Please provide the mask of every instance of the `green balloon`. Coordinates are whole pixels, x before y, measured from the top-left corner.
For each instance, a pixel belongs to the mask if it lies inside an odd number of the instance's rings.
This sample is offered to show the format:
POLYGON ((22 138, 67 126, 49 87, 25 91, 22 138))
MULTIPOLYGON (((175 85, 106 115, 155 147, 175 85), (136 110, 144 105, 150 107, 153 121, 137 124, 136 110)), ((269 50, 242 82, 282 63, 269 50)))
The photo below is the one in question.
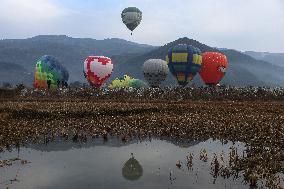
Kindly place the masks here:
POLYGON ((137 79, 133 79, 132 81, 131 79, 129 86, 135 88, 142 88, 146 86, 145 82, 141 80, 137 79))

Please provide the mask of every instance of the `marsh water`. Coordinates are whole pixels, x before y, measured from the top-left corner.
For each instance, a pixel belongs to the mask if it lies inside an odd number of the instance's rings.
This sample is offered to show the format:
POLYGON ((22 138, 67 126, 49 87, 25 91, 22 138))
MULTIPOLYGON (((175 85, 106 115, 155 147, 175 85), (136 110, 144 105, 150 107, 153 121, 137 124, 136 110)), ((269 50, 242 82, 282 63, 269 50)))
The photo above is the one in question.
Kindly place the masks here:
POLYGON ((236 148, 241 155, 245 148, 244 144, 238 142, 234 143, 230 142, 224 143, 212 140, 202 141, 173 142, 168 140, 155 140, 134 141, 127 143, 123 143, 117 139, 111 139, 105 143, 102 139, 95 139, 83 144, 70 142, 59 141, 46 144, 30 145, 23 148, 13 150, 0 153, 1 160, 17 158, 21 159, 12 162, 12 165, 0 168, 0 188, 19 189, 49 189, 58 188, 62 189, 97 188, 111 189, 116 188, 128 189, 132 188, 141 189, 147 188, 150 189, 178 189, 189 188, 193 189, 202 188, 220 189, 227 188, 231 189, 246 188, 250 188, 249 184, 246 184, 241 176, 232 176, 228 178, 224 178, 220 176, 216 177, 212 174, 211 165, 214 155, 223 154, 225 164, 227 164, 229 154, 232 147, 236 148), (209 160, 201 160, 200 154, 205 148, 209 160), (192 153, 192 164, 188 166, 187 156, 192 153), (26 160, 26 162, 20 160, 26 160))

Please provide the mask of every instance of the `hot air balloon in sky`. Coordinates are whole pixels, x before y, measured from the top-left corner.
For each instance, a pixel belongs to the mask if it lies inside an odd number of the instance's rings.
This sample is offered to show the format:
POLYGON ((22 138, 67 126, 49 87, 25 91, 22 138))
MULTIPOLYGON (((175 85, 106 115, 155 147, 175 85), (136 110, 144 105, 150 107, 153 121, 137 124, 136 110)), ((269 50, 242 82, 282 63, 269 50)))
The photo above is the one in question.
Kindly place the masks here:
POLYGON ((47 89, 51 88, 53 89, 57 88, 61 86, 66 86, 69 78, 69 74, 67 70, 63 67, 57 59, 53 56, 47 55, 45 55, 39 59, 36 64, 35 72, 34 77, 34 87, 37 89, 47 89))
MULTIPOLYGON (((126 8, 122 11, 121 16, 123 22, 130 31, 133 32, 134 29, 141 23, 142 17, 142 13, 138 8, 134 7, 129 7, 127 8, 126 8)), ((132 36, 132 33, 131 34, 132 36)))
POLYGON ((159 59, 150 59, 143 63, 143 73, 145 78, 148 82, 151 87, 159 87, 162 81, 163 82, 165 80, 169 72, 169 69, 166 61, 159 59))
POLYGON ((84 65, 84 75, 85 77, 92 86, 100 87, 111 75, 113 71, 113 64, 110 58, 103 56, 90 56, 85 60, 84 65))
POLYGON ((200 75, 205 84, 210 85, 217 85, 221 80, 224 76, 226 72, 228 66, 228 62, 226 56, 221 53, 217 52, 205 52, 202 57, 203 62, 202 65, 201 72, 200 70, 200 75))
POLYGON ((193 79, 196 74, 200 71, 202 62, 202 57, 200 49, 197 48, 190 45, 184 44, 180 44, 176 46, 170 49, 169 48, 168 54, 166 58, 168 63, 168 66, 170 71, 176 78, 180 86, 185 86, 193 79))

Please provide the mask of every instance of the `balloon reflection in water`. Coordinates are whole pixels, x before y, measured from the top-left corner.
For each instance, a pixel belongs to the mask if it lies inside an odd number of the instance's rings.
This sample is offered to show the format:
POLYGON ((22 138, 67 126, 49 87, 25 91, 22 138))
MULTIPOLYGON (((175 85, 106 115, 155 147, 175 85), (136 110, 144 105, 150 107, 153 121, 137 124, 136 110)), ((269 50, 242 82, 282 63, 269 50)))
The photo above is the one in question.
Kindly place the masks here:
POLYGON ((127 180, 134 181, 139 179, 143 174, 143 169, 139 162, 134 158, 133 154, 131 154, 131 158, 125 163, 122 169, 122 173, 123 177, 127 180))

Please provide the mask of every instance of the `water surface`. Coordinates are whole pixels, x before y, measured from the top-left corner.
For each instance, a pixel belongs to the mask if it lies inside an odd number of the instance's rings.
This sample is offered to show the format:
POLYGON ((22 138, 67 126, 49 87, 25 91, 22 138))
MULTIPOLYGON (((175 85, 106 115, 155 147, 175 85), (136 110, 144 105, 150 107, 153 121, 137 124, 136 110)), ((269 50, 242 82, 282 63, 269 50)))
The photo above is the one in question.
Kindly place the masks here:
POLYGON ((249 185, 244 183, 242 176, 235 178, 232 176, 227 179, 220 176, 215 178, 211 169, 211 163, 215 154, 220 158, 223 153, 225 164, 228 164, 228 158, 231 147, 235 147, 241 155, 245 149, 244 144, 230 142, 223 144, 219 141, 210 140, 203 142, 196 141, 183 143, 172 142, 163 140, 155 140, 139 142, 133 142, 125 144, 115 139, 105 142, 100 139, 96 139, 83 144, 68 142, 54 142, 47 145, 31 145, 19 150, 15 149, 10 152, 5 152, 0 154, 2 160, 19 157, 21 159, 27 160, 31 163, 26 164, 22 164, 21 161, 14 161, 12 165, 0 169, 0 188, 20 189, 24 188, 31 189, 51 189, 55 188, 66 189, 91 188, 98 188, 111 189, 115 188, 130 189, 142 189, 146 188, 151 189, 185 189, 206 188, 219 189, 230 188, 228 189, 250 188, 249 185), (205 148, 208 155, 207 162, 200 160, 200 152, 205 148), (193 154, 192 166, 187 167, 187 156, 193 154), (180 168, 176 165, 179 160, 181 164, 180 168))

